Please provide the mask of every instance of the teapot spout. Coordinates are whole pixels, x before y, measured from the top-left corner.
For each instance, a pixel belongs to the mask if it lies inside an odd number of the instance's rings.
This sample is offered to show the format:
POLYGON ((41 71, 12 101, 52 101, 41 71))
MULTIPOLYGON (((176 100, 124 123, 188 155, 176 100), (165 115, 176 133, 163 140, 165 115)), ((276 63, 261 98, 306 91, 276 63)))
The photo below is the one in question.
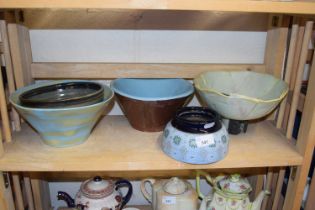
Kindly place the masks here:
POLYGON ((73 208, 77 206, 75 206, 75 202, 74 200, 68 193, 60 191, 58 191, 57 198, 59 200, 63 200, 68 204, 66 205, 70 208, 73 208))
POLYGON ((270 194, 270 192, 266 190, 267 191, 261 191, 255 200, 252 204, 252 206, 251 210, 259 210, 261 209, 261 205, 263 200, 265 196, 270 194))

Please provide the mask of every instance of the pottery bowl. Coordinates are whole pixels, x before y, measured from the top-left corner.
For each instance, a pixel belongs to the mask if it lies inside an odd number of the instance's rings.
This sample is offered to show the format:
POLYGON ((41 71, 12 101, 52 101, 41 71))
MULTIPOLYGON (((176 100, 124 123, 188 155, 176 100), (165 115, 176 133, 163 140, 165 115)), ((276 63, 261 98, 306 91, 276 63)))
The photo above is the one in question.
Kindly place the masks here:
POLYGON ((208 108, 202 107, 184 107, 178 110, 174 118, 169 122, 164 130, 162 141, 162 149, 167 155, 176 160, 187 163, 194 164, 207 164, 216 162, 223 159, 227 155, 229 146, 229 137, 226 128, 221 122, 218 114, 208 108))
POLYGON ((22 106, 19 99, 19 96, 26 91, 46 85, 51 85, 59 83, 61 81, 56 81, 52 82, 35 84, 28 86, 19 89, 10 96, 10 101, 15 108, 20 114, 40 135, 46 144, 56 147, 67 147, 83 143, 88 137, 94 126, 103 113, 113 97, 113 91, 108 87, 104 85, 104 96, 102 101, 91 105, 67 108, 33 108, 22 106))
POLYGON ((150 132, 162 131, 169 120, 174 116, 177 109, 188 103, 194 93, 194 89, 191 83, 183 79, 117 79, 111 82, 111 86, 115 93, 117 101, 132 127, 138 130, 150 132))
POLYGON ((218 72, 206 72, 201 74, 193 80, 198 93, 203 103, 204 103, 225 118, 237 120, 250 120, 260 118, 272 112, 286 95, 288 91, 288 85, 284 82, 268 74, 245 71, 231 72, 224 72, 222 71, 218 72))

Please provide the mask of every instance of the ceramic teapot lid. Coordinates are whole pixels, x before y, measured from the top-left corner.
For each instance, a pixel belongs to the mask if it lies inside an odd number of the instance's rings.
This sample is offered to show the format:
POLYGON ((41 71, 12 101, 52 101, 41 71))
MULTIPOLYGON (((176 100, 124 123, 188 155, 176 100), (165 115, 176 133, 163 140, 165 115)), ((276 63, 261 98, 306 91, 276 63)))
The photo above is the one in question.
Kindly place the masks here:
POLYGON ((114 184, 112 181, 103 180, 101 177, 97 176, 93 178, 85 181, 83 183, 81 186, 80 191, 87 197, 93 199, 98 199, 106 197, 112 194, 114 190, 115 185, 114 184))
POLYGON ((176 177, 173 177, 164 184, 163 188, 167 193, 175 195, 182 194, 187 191, 188 187, 186 183, 182 180, 176 177))
POLYGON ((246 178, 242 178, 239 174, 233 174, 229 176, 228 176, 221 180, 218 183, 221 190, 226 192, 233 193, 249 193, 252 189, 247 179, 246 178))

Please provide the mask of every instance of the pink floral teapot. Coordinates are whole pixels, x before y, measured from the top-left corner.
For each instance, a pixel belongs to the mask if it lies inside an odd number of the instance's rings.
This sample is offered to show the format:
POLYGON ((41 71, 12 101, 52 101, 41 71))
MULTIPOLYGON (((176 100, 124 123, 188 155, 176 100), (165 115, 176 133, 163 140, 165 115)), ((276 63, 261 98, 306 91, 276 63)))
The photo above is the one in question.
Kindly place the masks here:
POLYGON ((262 191, 255 200, 254 202, 250 202, 249 197, 249 193, 252 189, 247 179, 242 177, 238 174, 233 174, 229 176, 220 176, 213 178, 209 175, 202 171, 197 171, 197 175, 196 179, 197 183, 197 191, 200 197, 203 199, 199 210, 260 210, 263 199, 265 195, 270 193, 267 191, 262 191), (207 181, 213 186, 213 191, 209 196, 204 196, 200 191, 200 175, 206 176, 207 181))
POLYGON ((75 199, 71 198, 67 193, 59 191, 57 196, 58 200, 65 200, 69 208, 76 208, 82 210, 119 210, 123 208, 127 203, 130 199, 132 194, 132 186, 130 182, 126 180, 119 180, 115 182, 111 180, 105 180, 98 176, 94 177, 94 178, 84 181, 81 186, 80 189, 77 193, 75 199), (120 191, 120 187, 127 187, 128 191, 124 197, 120 191))

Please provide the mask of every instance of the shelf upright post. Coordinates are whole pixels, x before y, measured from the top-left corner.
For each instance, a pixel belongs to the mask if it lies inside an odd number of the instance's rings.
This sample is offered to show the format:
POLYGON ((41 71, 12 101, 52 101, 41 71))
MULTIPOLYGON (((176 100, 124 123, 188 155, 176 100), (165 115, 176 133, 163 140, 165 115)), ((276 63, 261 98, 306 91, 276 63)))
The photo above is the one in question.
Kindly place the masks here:
MULTIPOLYGON (((12 94, 16 89, 14 78, 13 67, 12 62, 8 36, 7 25, 5 21, 1 20, 0 21, 0 29, 1 37, 3 45, 3 53, 5 62, 5 66, 8 83, 8 88, 9 94, 12 94)), ((12 109, 12 116, 14 124, 14 129, 12 130, 20 131, 20 118, 18 114, 15 109, 12 109)))
POLYGON ((12 189, 10 183, 9 175, 6 173, 0 172, 0 209, 3 210, 15 210, 14 199, 13 200, 12 189))
POLYGON ((314 55, 310 73, 308 90, 306 94, 305 103, 302 115, 302 118, 300 126, 296 148, 304 158, 301 166, 297 167, 295 174, 291 172, 290 176, 286 195, 283 209, 287 210, 290 209, 300 209, 303 194, 312 158, 315 144, 315 53, 314 55))
POLYGON ((10 44, 10 48, 12 56, 12 60, 14 72, 16 87, 19 88, 23 87, 30 84, 34 82, 33 78, 32 77, 31 70, 32 56, 30 43, 29 30, 24 26, 17 24, 9 24, 8 27, 8 32, 10 44))

